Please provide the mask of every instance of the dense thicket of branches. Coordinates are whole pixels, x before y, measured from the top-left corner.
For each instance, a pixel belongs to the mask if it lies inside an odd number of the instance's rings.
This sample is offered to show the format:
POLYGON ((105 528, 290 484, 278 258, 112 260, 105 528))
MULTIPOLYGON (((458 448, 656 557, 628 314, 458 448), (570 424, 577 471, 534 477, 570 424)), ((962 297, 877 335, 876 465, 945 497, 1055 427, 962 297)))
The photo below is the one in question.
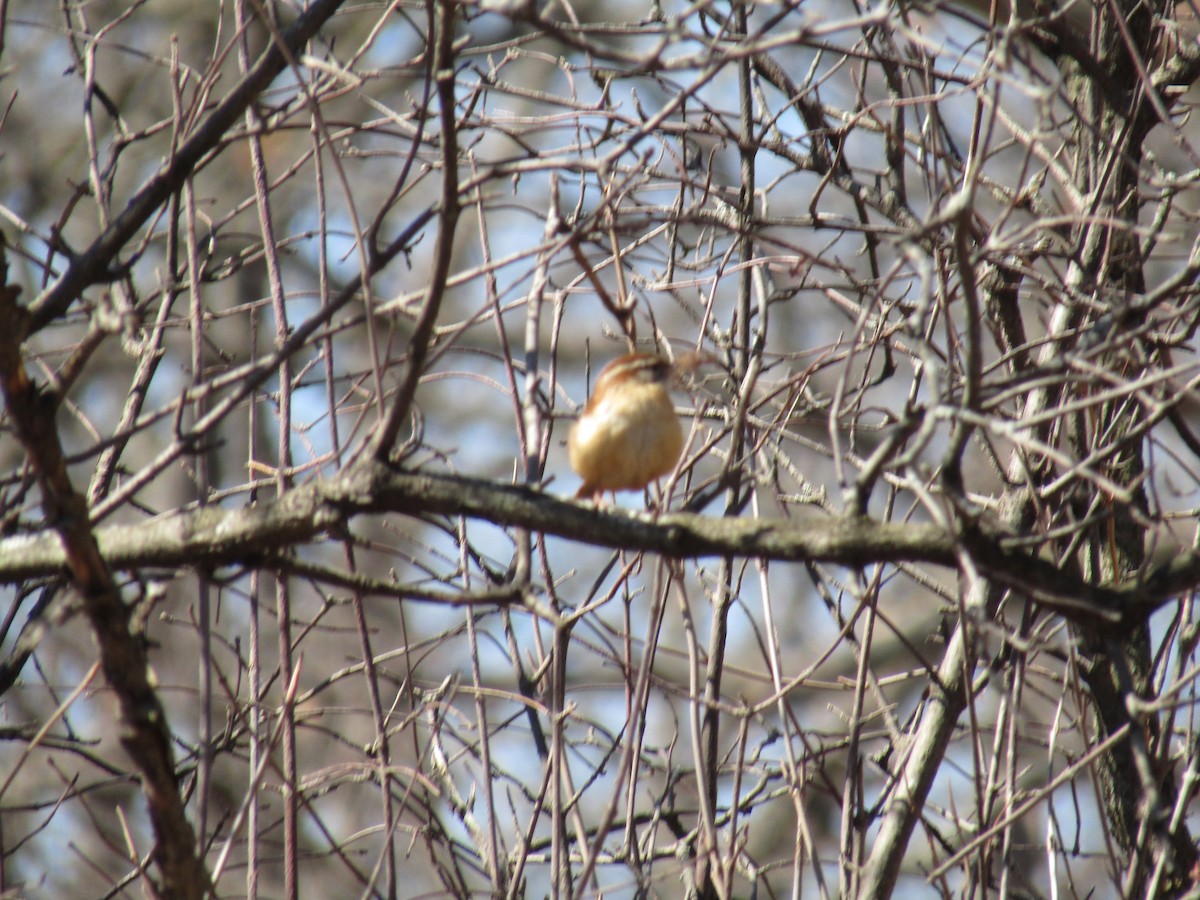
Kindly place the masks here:
POLYGON ((1193 5, 1150 0, 1009 4, 833 0, 604 3, 506 0, 0 3, 0 215, 5 263, 0 289, 0 585, 0 896, 699 896, 1183 896, 1200 882, 1191 806, 1200 774, 1197 641, 1200 361, 1192 345, 1200 318, 1200 133, 1192 119, 1200 55, 1193 5), (677 401, 688 436, 680 466, 652 493, 600 509, 577 503, 562 441, 601 364, 634 346, 710 358, 677 401))

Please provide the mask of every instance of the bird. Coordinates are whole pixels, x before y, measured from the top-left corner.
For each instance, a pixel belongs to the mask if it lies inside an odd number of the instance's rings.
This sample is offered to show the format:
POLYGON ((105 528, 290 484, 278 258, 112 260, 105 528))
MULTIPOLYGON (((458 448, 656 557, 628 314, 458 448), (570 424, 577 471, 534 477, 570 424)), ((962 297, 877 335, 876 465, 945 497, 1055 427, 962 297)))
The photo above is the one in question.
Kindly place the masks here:
POLYGON ((568 437, 569 464, 584 481, 574 497, 596 501, 604 493, 625 490, 639 490, 673 470, 683 448, 683 435, 670 395, 670 386, 681 372, 694 368, 700 359, 693 353, 675 362, 658 353, 632 352, 613 360, 603 368, 582 414, 572 427, 568 437))

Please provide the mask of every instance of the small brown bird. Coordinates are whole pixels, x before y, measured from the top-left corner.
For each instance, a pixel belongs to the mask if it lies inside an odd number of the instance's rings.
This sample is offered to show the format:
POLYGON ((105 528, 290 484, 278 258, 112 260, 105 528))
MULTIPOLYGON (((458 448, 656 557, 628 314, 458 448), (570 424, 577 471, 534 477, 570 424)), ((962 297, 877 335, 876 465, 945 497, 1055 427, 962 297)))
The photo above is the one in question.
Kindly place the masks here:
POLYGON ((682 448, 683 436, 669 392, 670 385, 681 369, 695 368, 696 362, 673 363, 665 357, 654 353, 636 352, 617 358, 604 367, 581 416, 569 433, 568 450, 571 466, 584 480, 575 497, 595 499, 604 492, 641 489, 674 469, 682 448))

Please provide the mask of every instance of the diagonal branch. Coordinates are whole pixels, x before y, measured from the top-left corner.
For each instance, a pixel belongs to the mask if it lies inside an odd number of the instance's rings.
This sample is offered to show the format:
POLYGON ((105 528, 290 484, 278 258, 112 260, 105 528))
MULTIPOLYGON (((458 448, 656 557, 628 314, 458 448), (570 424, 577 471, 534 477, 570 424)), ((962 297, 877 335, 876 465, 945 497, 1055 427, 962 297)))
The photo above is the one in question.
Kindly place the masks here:
MULTIPOLYGON (((156 841, 153 854, 162 874, 161 895, 174 898, 199 898, 206 895, 209 882, 180 793, 171 746, 172 734, 152 680, 144 643, 131 624, 131 611, 113 578, 111 569, 91 528, 86 499, 72 486, 56 425, 57 397, 41 390, 29 379, 22 356, 20 337, 26 324, 26 313, 17 304, 18 287, 0 286, 0 383, 9 419, 26 453, 42 494, 42 505, 50 528, 42 542, 52 544, 61 556, 58 572, 65 570, 72 586, 77 591, 97 642, 102 670, 120 705, 120 742, 140 773, 156 841)), ((0 256, 0 284, 7 279, 7 262, 0 256)))
MULTIPOLYGON (((218 146, 229 130, 237 125, 247 109, 287 66, 287 56, 272 43, 254 66, 215 108, 205 121, 176 151, 165 165, 129 201, 125 208, 85 251, 74 257, 61 276, 30 305, 29 333, 34 333, 65 312, 81 293, 93 284, 110 281, 118 275, 117 257, 158 208, 192 176, 203 157, 218 146)), ((283 35, 292 54, 298 53, 317 33, 343 4, 345 0, 315 0, 283 35)))

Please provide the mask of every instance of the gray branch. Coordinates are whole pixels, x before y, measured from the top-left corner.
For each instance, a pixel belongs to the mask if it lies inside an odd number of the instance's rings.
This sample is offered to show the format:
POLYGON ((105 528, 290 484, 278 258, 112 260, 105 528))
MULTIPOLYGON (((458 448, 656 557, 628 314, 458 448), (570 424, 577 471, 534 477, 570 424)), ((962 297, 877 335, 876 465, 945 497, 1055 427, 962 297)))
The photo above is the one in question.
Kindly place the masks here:
MULTIPOLYGON (((685 513, 650 514, 600 508, 559 498, 531 488, 464 477, 404 471, 366 460, 332 479, 308 482, 277 500, 239 509, 209 507, 187 510, 136 524, 111 525, 96 529, 101 552, 112 569, 253 564, 257 558, 347 527, 354 517, 370 514, 466 516, 599 546, 654 553, 677 559, 722 556, 825 563, 856 567, 879 563, 923 563, 956 568, 960 544, 967 547, 981 572, 1074 620, 1123 627, 1144 618, 1172 597, 1200 583, 1200 556, 1187 552, 1136 579, 1113 585, 1089 585, 1019 546, 1005 533, 976 524, 952 534, 932 524, 880 522, 866 517, 786 519, 714 517, 685 513)), ((53 530, 0 540, 0 584, 54 575, 63 570, 65 555, 53 530)))

